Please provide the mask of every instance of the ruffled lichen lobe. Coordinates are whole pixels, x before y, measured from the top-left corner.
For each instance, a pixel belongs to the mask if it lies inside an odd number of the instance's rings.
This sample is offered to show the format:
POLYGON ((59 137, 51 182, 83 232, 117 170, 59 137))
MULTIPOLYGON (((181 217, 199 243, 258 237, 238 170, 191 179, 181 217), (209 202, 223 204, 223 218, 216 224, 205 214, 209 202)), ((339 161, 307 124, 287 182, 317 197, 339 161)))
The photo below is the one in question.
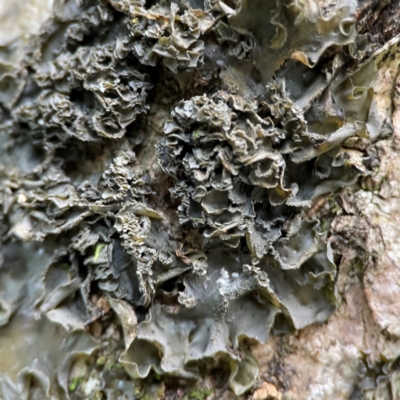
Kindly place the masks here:
MULTIPOLYGON (((373 99, 374 64, 368 60, 368 40, 355 34, 355 1, 339 1, 325 9, 317 1, 178 1, 102 0, 78 2, 55 0, 52 17, 31 40, 20 63, 0 63, 1 161, 2 244, 6 268, 0 269, 1 280, 13 279, 8 256, 12 251, 46 252, 47 262, 41 266, 40 285, 34 286, 38 296, 30 309, 20 305, 32 295, 6 286, 0 293, 4 338, 24 315, 62 330, 63 334, 87 335, 85 344, 73 344, 65 351, 87 357, 100 349, 84 331, 110 325, 113 312, 121 324, 124 341, 119 360, 131 378, 142 379, 152 374, 189 378, 199 378, 202 360, 220 357, 231 364, 230 387, 239 396, 251 388, 258 376, 257 359, 248 352, 247 340, 266 343, 271 329, 276 330, 278 320, 291 330, 326 321, 335 308, 335 258, 330 241, 329 223, 313 212, 314 203, 370 173, 364 144, 377 139, 381 125, 373 99)), ((34 367, 28 357, 17 378, 47 376, 22 387, 9 379, 4 367, 1 383, 5 399, 15 399, 39 385, 42 391, 69 398, 68 375, 71 359, 52 360, 53 373, 46 376, 40 357, 34 367)), ((23 259, 27 272, 36 266, 28 256, 23 259)), ((101 390, 111 394, 110 380, 103 379, 101 390)), ((28 273, 21 284, 31 286, 33 277, 28 273)))

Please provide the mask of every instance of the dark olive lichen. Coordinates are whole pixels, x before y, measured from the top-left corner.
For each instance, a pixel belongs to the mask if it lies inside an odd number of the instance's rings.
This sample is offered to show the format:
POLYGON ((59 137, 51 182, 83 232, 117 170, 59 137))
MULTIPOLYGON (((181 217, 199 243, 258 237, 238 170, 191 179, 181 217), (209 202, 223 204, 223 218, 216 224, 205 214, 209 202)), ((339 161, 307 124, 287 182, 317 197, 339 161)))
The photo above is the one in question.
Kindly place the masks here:
MULTIPOLYGON (((238 396, 248 390, 257 378, 258 362, 243 345, 244 337, 265 343, 278 313, 295 329, 326 320, 335 308, 334 282, 336 269, 326 224, 310 211, 316 199, 353 183, 369 170, 360 143, 377 138, 380 128, 373 101, 374 64, 366 59, 366 39, 357 41, 355 27, 355 1, 339 1, 324 10, 317 1, 254 0, 225 3, 221 1, 59 0, 54 2, 54 15, 32 39, 19 64, 0 61, 0 109, 1 239, 4 266, 0 271, 0 346, 7 346, 24 323, 29 324, 29 344, 21 342, 14 354, 22 359, 12 366, 0 361, 0 393, 6 400, 28 398, 30 391, 62 400, 77 390, 77 381, 68 381, 68 371, 75 358, 89 356, 99 346, 84 330, 112 311, 120 321, 125 345, 119 361, 133 378, 145 378, 152 372, 187 378, 199 377, 199 361, 221 355, 230 359, 230 386, 238 396), (66 347, 57 353, 58 340, 45 343, 35 332, 47 331, 44 340, 59 328, 66 347), (37 348, 23 355, 32 342, 37 348)), ((101 387, 110 399, 117 390, 104 371, 101 387)), ((133 388, 125 379, 122 387, 133 388)))
POLYGON ((24 124, 33 140, 43 140, 42 147, 49 148, 74 136, 83 141, 96 141, 101 137, 113 139, 123 137, 127 127, 135 120, 137 115, 148 111, 146 100, 151 84, 148 76, 138 61, 125 46, 124 39, 128 37, 128 17, 120 17, 104 2, 95 3, 85 2, 80 6, 56 4, 54 23, 43 27, 43 32, 33 40, 32 47, 27 55, 27 66, 33 73, 27 77, 24 92, 19 102, 13 106, 12 112, 17 128, 24 124))

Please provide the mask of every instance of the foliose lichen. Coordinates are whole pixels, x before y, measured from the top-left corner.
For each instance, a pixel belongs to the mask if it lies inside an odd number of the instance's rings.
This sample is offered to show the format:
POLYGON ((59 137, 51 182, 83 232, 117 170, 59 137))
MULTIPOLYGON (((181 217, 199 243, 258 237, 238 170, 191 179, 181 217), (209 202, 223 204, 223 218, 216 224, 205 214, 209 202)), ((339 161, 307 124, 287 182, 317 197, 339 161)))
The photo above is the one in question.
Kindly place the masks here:
MULTIPOLYGON (((318 1, 225 1, 55 0, 54 14, 14 64, 0 58, 1 192, 1 240, 4 258, 0 283, 0 320, 3 347, 23 322, 62 330, 68 344, 60 358, 21 356, 16 373, 0 363, 0 392, 5 399, 28 398, 31 390, 55 398, 69 398, 68 373, 72 358, 91 355, 97 346, 85 330, 88 325, 105 314, 95 299, 105 297, 122 324, 125 346, 120 361, 132 378, 146 378, 151 371, 187 378, 199 377, 199 361, 222 354, 231 360, 230 386, 238 396, 248 390, 258 377, 257 360, 241 345, 245 337, 264 343, 279 314, 295 329, 326 320, 335 308, 334 282, 337 271, 327 229, 310 210, 316 200, 354 182, 369 170, 362 144, 378 137, 380 127, 373 101, 374 64, 368 61, 368 40, 355 34, 356 1, 340 1, 323 5, 318 1)), ((24 342, 18 344, 18 354, 24 354, 24 342)), ((43 345, 50 351, 57 343, 43 345)))

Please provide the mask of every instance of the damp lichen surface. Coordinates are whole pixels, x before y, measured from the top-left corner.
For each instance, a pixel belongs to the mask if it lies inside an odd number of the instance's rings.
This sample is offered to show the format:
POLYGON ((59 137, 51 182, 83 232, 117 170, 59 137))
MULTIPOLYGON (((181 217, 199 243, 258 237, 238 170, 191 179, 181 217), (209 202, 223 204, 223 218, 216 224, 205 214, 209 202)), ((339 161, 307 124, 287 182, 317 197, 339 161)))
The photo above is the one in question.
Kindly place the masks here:
MULTIPOLYGON (((125 344, 119 361, 133 379, 144 379, 151 373, 198 379, 200 361, 221 356, 231 364, 230 386, 237 396, 246 392, 257 379, 257 361, 247 350, 243 340, 265 341, 277 320, 293 330, 326 320, 335 308, 335 258, 329 240, 329 224, 312 214, 313 203, 367 175, 369 167, 364 144, 377 139, 380 127, 373 98, 374 64, 368 60, 368 37, 355 35, 356 1, 337 1, 331 4, 314 1, 210 1, 55 0, 52 17, 16 58, 11 44, 0 48, 0 104, 1 244, 3 265, 0 271, 0 348, 9 354, 0 361, 0 392, 5 400, 29 398, 30 394, 57 399, 69 398, 79 382, 68 379, 72 364, 97 352, 100 345, 88 327, 96 322, 111 323, 103 315, 114 313, 119 320, 125 344)), ((105 377, 99 387, 111 400, 117 391, 105 377)))

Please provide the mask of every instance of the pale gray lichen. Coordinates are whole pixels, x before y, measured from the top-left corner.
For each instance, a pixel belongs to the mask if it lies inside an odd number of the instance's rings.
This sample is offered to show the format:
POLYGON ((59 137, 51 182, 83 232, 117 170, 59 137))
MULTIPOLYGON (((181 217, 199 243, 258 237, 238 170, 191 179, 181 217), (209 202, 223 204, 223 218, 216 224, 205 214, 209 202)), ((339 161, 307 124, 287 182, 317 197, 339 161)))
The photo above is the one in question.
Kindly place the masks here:
POLYGON ((129 28, 134 41, 120 43, 127 52, 132 51, 143 65, 155 66, 160 58, 163 64, 174 73, 187 68, 195 68, 202 60, 202 52, 204 48, 204 42, 199 38, 212 27, 214 20, 212 14, 201 10, 183 7, 176 3, 159 2, 149 10, 144 7, 145 2, 138 0, 134 1, 114 0, 110 3, 118 9, 128 13, 130 20, 129 28))
POLYGON ((12 115, 17 125, 17 129, 24 125, 34 140, 43 140, 43 147, 51 147, 72 137, 85 141, 94 141, 100 138, 118 138, 124 136, 127 126, 135 120, 137 115, 147 111, 146 98, 151 85, 149 79, 137 59, 122 47, 121 41, 128 36, 127 17, 115 20, 117 16, 105 2, 94 4, 83 2, 80 6, 76 4, 69 7, 56 3, 54 22, 42 28, 42 33, 36 37, 27 56, 27 67, 34 72, 26 78, 23 99, 12 108, 12 115), (89 36, 95 41, 84 42, 89 36))
MULTIPOLYGON (((380 127, 373 101, 374 64, 366 61, 365 40, 357 48, 355 28, 355 1, 339 1, 325 13, 316 1, 240 1, 225 3, 221 1, 166 1, 146 2, 138 0, 57 0, 54 5, 54 16, 32 40, 20 65, 0 61, 1 150, 0 157, 2 220, 1 234, 5 268, 1 268, 0 305, 0 329, 6 343, 25 317, 41 330, 63 329, 68 357, 45 360, 46 351, 34 363, 29 356, 14 368, 21 369, 19 386, 9 372, 11 366, 0 363, 0 388, 5 399, 28 398, 30 391, 40 390, 44 397, 69 398, 67 374, 73 357, 88 356, 97 346, 83 329, 103 317, 104 311, 94 300, 103 295, 122 323, 125 345, 120 361, 132 378, 146 378, 151 371, 187 378, 199 377, 199 361, 224 354, 231 362, 230 386, 238 396, 250 388, 257 377, 257 362, 242 345, 244 337, 265 343, 278 315, 285 317, 290 327, 300 329, 312 323, 325 321, 335 308, 334 283, 336 270, 327 227, 309 212, 316 199, 351 184, 369 170, 362 143, 377 138, 380 127), (13 272, 12 251, 24 258, 13 272), (45 251, 46 259, 38 268, 36 259, 45 251), (158 140, 157 149, 147 148, 158 140), (155 168, 156 159, 164 172, 155 168)), ((104 374, 103 389, 112 398, 114 392, 104 374)))

